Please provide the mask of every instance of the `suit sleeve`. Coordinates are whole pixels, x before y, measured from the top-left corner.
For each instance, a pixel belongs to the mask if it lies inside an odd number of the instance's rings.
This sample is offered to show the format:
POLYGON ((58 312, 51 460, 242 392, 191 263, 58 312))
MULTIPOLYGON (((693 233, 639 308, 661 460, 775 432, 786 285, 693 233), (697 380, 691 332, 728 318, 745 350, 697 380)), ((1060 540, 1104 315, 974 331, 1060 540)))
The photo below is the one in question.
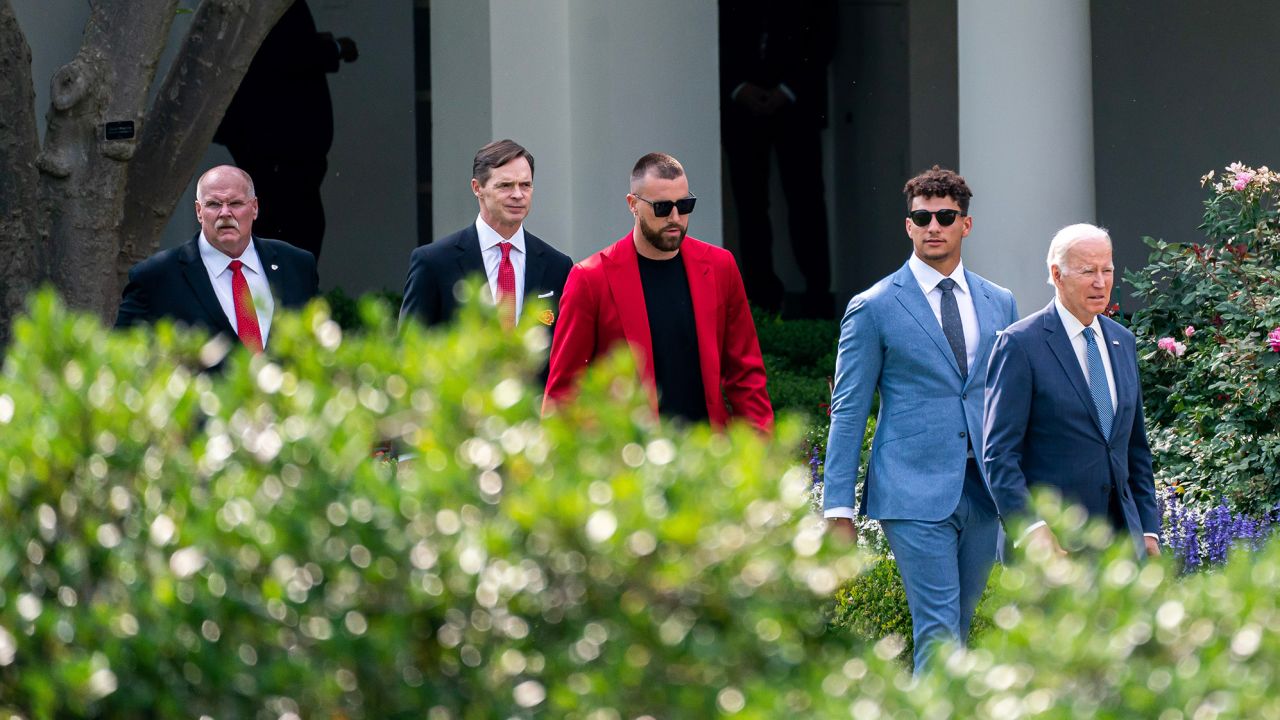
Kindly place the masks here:
POLYGON ((836 373, 831 402, 831 418, 824 470, 824 510, 857 507, 856 488, 862 445, 871 404, 883 368, 883 352, 880 334, 871 309, 863 297, 855 297, 850 303, 842 321, 836 363, 836 373))
POLYGON ((122 293, 122 298, 114 325, 114 329, 122 329, 149 322, 152 318, 150 297, 136 267, 129 274, 128 282, 122 293))
POLYGON ((569 273, 560 302, 560 314, 554 330, 550 356, 547 384, 543 402, 543 415, 548 413, 557 405, 572 398, 578 378, 595 354, 597 319, 599 310, 598 299, 587 271, 580 266, 574 266, 569 273))
POLYGON ((766 434, 772 432, 774 415, 767 389, 767 378, 756 331, 740 274, 731 257, 723 270, 728 291, 724 300, 726 311, 726 331, 721 344, 721 367, 722 389, 732 416, 744 419, 766 434))
MULTIPOLYGON (((1152 457, 1145 429, 1141 383, 1141 378, 1135 372, 1135 382, 1137 395, 1133 426, 1131 431, 1128 452, 1128 481, 1138 512, 1143 532, 1159 535, 1161 524, 1154 483, 1152 457)), ((1134 354, 1136 367, 1136 348, 1130 349, 1134 354)))
POLYGON ((424 248, 417 248, 411 255, 410 262, 399 319, 401 327, 411 318, 416 319, 424 324, 429 325, 439 322, 441 311, 439 300, 439 289, 424 248))
POLYGON ((1011 518, 1026 511, 1030 504, 1030 495, 1021 464, 1025 446, 1026 428, 1030 417, 1033 377, 1028 357, 1014 336, 1004 332, 997 340, 989 362, 984 402, 984 436, 983 459, 991 489, 1000 515, 1006 526, 1011 518))

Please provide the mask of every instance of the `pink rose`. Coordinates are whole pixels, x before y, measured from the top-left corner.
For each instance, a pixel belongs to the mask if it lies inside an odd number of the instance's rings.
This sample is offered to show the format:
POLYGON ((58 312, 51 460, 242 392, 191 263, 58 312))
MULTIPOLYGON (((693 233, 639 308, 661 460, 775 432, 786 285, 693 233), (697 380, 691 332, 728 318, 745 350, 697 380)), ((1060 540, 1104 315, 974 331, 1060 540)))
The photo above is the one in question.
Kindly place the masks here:
POLYGON ((1280 352, 1280 327, 1277 327, 1270 332, 1267 339, 1268 345, 1273 352, 1280 352))
POLYGON ((1176 341, 1171 337, 1165 337, 1158 340, 1157 344, 1159 349, 1163 350, 1176 357, 1180 357, 1186 352, 1186 344, 1176 341))
POLYGON ((1253 173, 1249 172, 1240 172, 1235 175, 1235 180, 1233 184, 1234 191, 1243 191, 1248 184, 1253 178, 1253 173))
POLYGON ((1193 336, 1195 332, 1195 327, 1189 325, 1184 329, 1184 333, 1185 337, 1189 338, 1193 336))

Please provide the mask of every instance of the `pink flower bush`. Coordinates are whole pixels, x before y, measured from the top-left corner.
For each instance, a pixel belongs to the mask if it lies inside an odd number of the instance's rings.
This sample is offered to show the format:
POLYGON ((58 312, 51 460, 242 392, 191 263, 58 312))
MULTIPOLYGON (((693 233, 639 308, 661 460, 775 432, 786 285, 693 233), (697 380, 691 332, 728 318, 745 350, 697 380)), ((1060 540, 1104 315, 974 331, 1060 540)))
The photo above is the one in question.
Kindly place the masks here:
POLYGON ((1163 337, 1158 340, 1157 344, 1158 348, 1167 352, 1175 357, 1182 357, 1186 350, 1186 344, 1176 341, 1171 337, 1163 337))
POLYGON ((1253 178, 1253 172, 1241 171, 1236 174, 1233 185, 1233 189, 1237 191, 1243 191, 1248 184, 1253 178))
POLYGON ((1195 332, 1195 327, 1189 325, 1184 329, 1184 333, 1185 337, 1189 338, 1193 336, 1195 332))
POLYGON ((1280 327, 1277 327, 1270 332, 1267 339, 1268 345, 1273 352, 1280 352, 1280 327))

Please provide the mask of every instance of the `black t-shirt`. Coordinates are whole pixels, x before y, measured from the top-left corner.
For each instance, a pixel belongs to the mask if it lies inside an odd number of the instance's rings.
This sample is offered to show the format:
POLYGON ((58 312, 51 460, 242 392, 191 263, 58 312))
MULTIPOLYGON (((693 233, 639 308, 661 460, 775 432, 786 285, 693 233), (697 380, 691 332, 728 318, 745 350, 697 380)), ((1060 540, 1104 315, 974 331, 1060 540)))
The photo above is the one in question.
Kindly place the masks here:
POLYGON ((640 273, 652 342, 654 371, 659 400, 659 412, 664 416, 680 418, 690 422, 705 422, 708 418, 700 365, 694 311, 683 261, 679 256, 669 260, 653 260, 638 255, 640 273))

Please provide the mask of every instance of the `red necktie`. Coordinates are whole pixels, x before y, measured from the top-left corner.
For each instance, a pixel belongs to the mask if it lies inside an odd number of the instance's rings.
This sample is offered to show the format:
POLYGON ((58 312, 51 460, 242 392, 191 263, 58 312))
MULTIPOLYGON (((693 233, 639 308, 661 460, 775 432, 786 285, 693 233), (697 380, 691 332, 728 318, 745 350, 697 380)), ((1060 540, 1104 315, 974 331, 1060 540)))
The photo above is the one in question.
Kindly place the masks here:
POLYGON ((504 327, 511 328, 516 325, 516 289, 514 268, 510 260, 510 252, 513 245, 509 242, 500 242, 499 245, 502 255, 498 271, 497 286, 497 301, 500 320, 504 327))
POLYGON ((253 299, 242 269, 243 263, 239 260, 233 260, 228 264, 233 273, 232 278, 232 285, 234 308, 237 324, 237 333, 242 342, 251 352, 258 353, 263 352, 263 344, 253 299))

